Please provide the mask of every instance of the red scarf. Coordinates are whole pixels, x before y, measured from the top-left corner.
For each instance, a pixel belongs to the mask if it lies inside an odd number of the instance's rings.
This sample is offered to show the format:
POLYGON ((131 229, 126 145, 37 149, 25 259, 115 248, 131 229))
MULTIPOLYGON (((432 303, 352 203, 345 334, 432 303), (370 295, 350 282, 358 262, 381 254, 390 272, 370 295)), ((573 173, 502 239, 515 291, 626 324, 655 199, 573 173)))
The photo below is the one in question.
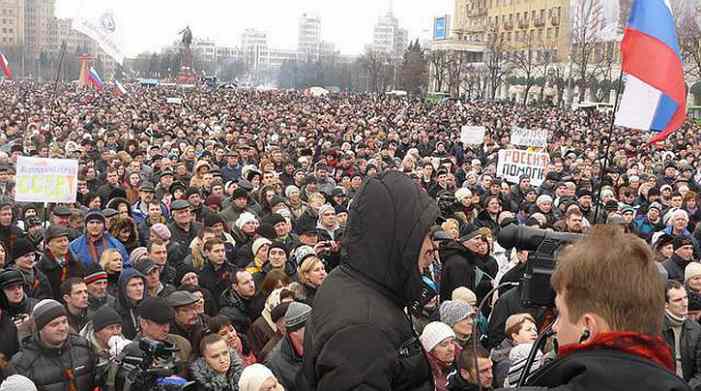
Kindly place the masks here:
POLYGON ((661 336, 654 337, 634 332, 608 332, 599 334, 590 341, 582 344, 577 343, 561 346, 558 351, 558 357, 562 358, 577 351, 585 351, 603 348, 623 352, 647 359, 671 371, 674 371, 675 365, 672 356, 671 350, 665 341, 661 336))

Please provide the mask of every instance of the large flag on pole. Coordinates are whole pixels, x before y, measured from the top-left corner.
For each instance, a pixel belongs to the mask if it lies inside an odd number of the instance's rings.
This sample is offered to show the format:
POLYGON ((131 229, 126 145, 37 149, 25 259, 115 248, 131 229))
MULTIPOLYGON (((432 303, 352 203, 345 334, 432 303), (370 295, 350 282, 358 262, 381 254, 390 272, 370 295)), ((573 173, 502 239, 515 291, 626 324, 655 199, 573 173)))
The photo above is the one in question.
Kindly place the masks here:
POLYGON ((127 94, 127 90, 126 89, 118 80, 114 80, 115 88, 115 94, 118 96, 122 96, 127 94))
POLYGON ((9 65, 9 62, 3 53, 0 50, 0 69, 5 76, 5 78, 10 79, 12 78, 12 71, 9 65))
POLYGON ((621 45, 622 55, 622 69, 626 78, 625 90, 615 120, 615 125, 625 127, 657 132, 649 142, 653 143, 663 140, 682 125, 686 117, 686 92, 679 43, 672 11, 667 0, 634 0, 621 45))
POLYGON ((92 67, 91 67, 88 74, 88 78, 91 83, 96 89, 100 90, 103 88, 104 84, 101 78, 96 70, 92 67))
MULTIPOLYGON (((73 28, 95 40, 104 51, 118 63, 122 66, 125 58, 123 35, 124 26, 111 10, 103 9, 96 11, 88 11, 86 6, 81 6, 78 16, 74 19, 73 28)), ((90 3, 93 4, 101 4, 99 3, 90 3)))

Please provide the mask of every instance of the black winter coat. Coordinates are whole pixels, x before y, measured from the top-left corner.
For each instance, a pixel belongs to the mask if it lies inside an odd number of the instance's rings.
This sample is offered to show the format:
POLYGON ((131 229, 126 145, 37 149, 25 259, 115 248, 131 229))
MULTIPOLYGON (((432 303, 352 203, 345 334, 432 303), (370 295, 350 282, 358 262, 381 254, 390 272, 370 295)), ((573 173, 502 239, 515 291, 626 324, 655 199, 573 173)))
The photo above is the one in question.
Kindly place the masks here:
POLYGON ((531 387, 544 387, 561 391, 582 391, 587 390, 608 391, 631 390, 660 391, 686 391, 691 389, 683 379, 679 378, 673 373, 646 359, 622 352, 605 349, 575 352, 566 357, 556 361, 532 375, 523 390, 527 390, 531 387))
POLYGON ((70 252, 70 250, 66 256, 66 265, 64 266, 65 272, 59 266, 55 259, 48 251, 43 254, 37 264, 37 268, 44 273, 48 280, 52 291, 52 298, 62 302, 62 295, 60 289, 61 284, 67 279, 73 277, 83 278, 85 273, 81 262, 75 260, 70 252))
POLYGON ((215 270, 211 263, 207 261, 202 270, 198 273, 199 281, 199 286, 200 286, 210 291, 215 298, 220 298, 224 291, 231 286, 235 278, 236 271, 234 267, 225 262, 218 270, 215 270))
MULTIPOLYGON (((680 341, 682 368, 683 377, 694 390, 701 385, 701 327, 696 321, 688 320, 683 321, 681 332, 680 341)), ((663 322, 663 336, 672 351, 672 357, 676 357, 674 338, 674 333, 669 319, 665 316, 663 322)))
POLYGON ((421 281, 417 263, 423 239, 439 215, 436 203, 407 176, 398 172, 388 172, 379 177, 366 180, 355 196, 344 238, 347 254, 340 266, 332 271, 317 292, 311 317, 306 324, 305 332, 303 373, 297 378, 297 390, 397 390, 433 391, 434 387, 430 366, 409 319, 403 309, 418 297, 421 281))
POLYGON ((684 281, 684 272, 686 267, 691 261, 684 260, 676 254, 673 254, 671 258, 666 261, 662 264, 668 272, 668 280, 675 280, 681 283, 685 282, 684 281))
POLYGON ((440 250, 440 257, 442 261, 440 293, 440 297, 441 301, 451 300, 453 290, 463 286, 468 288, 474 292, 475 288, 475 270, 477 263, 477 256, 457 241, 452 241, 447 243, 445 247, 440 250))
POLYGON ((251 300, 242 298, 237 292, 230 288, 223 292, 220 298, 220 314, 226 316, 231 322, 238 333, 245 335, 248 333, 250 327, 254 320, 258 318, 260 314, 254 314, 251 308, 251 300))
POLYGON ((508 291, 497 300, 489 318, 488 331, 488 337, 486 347, 490 349, 497 347, 506 337, 505 332, 506 321, 510 315, 521 313, 530 313, 534 318, 539 326, 542 324, 545 314, 544 310, 540 309, 524 307, 521 301, 521 291, 520 286, 508 291))
POLYGON ((37 336, 28 337, 24 340, 21 351, 13 357, 11 363, 18 374, 25 376, 32 380, 39 389, 45 391, 67 391, 66 370, 73 369, 78 391, 91 391, 99 384, 95 384, 96 373, 95 375, 96 357, 89 342, 83 337, 73 334, 69 334, 68 339, 62 348, 47 348, 39 341, 37 336))
POLYGON ((298 356, 294 349, 290 340, 289 336, 284 336, 271 352, 268 356, 268 360, 265 364, 275 375, 278 380, 284 387, 286 391, 296 391, 295 380, 297 374, 301 371, 303 362, 302 357, 298 356))

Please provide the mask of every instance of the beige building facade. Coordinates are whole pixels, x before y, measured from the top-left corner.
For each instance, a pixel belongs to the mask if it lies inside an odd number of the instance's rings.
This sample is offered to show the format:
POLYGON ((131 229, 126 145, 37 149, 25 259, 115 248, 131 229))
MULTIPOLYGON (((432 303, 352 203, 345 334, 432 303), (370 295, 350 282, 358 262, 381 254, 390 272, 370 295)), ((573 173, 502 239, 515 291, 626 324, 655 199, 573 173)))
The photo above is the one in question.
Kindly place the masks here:
POLYGON ((21 47, 24 42, 24 0, 0 0, 0 48, 8 48, 21 47))

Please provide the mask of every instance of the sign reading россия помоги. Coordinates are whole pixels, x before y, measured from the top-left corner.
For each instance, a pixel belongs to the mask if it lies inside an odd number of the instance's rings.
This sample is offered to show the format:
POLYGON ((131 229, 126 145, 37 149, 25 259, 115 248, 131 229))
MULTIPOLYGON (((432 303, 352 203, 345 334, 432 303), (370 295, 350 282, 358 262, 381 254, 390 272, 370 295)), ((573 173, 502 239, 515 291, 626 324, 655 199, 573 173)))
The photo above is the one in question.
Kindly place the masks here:
POLYGON ((45 202, 68 203, 75 202, 77 193, 78 160, 51 159, 24 157, 18 157, 15 181, 15 202, 45 202))
POLYGON ((498 153, 497 176, 512 183, 519 183, 519 178, 523 175, 527 175, 534 186, 540 186, 545 178, 547 168, 550 160, 548 153, 524 151, 526 150, 509 149, 507 150, 500 150, 498 153))

